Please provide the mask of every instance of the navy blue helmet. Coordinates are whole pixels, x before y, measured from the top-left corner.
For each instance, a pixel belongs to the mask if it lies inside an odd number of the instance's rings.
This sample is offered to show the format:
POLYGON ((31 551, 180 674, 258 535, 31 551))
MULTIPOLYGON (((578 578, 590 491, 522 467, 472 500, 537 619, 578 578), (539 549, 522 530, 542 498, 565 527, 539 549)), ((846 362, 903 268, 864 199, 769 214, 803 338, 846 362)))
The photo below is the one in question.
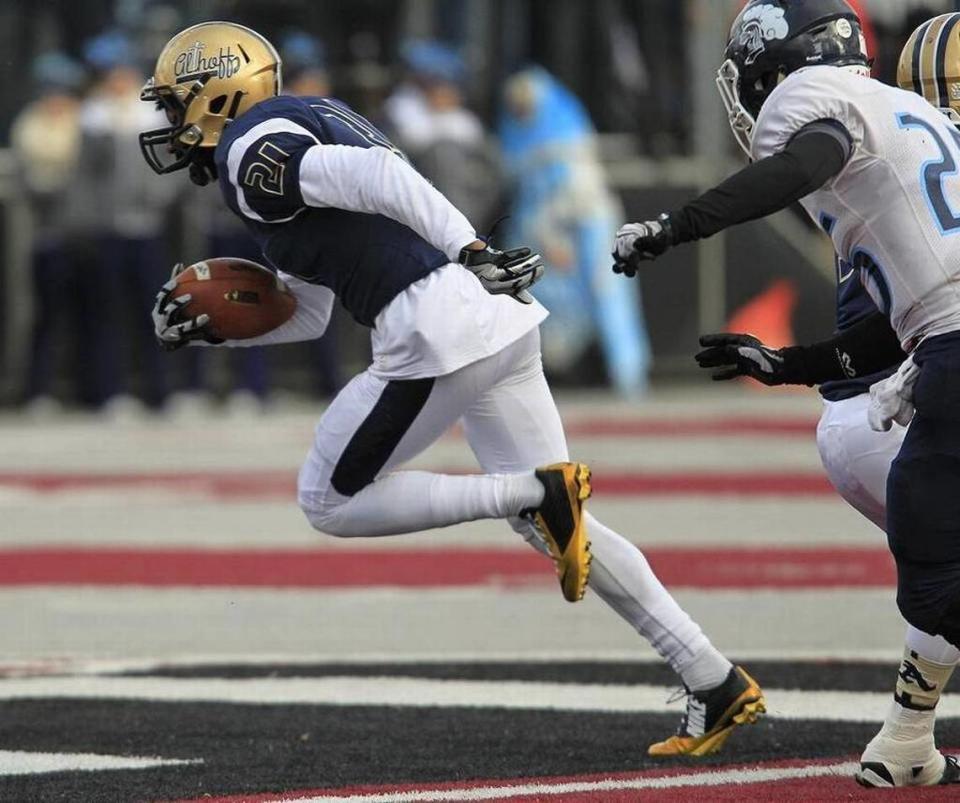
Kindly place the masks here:
POLYGON ((845 0, 749 0, 732 25, 723 63, 718 73, 717 84, 730 118, 730 124, 739 143, 749 153, 753 127, 762 105, 784 77, 801 68, 816 65, 849 66, 861 68, 865 74, 869 74, 869 62, 858 16, 845 0))

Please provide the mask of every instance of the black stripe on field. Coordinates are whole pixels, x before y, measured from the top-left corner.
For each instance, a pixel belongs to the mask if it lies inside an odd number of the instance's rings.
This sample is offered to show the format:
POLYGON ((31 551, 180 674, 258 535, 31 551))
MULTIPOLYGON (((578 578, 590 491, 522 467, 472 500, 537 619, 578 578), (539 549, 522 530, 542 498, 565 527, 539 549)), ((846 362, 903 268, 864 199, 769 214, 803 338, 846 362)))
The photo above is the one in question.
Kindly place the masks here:
MULTIPOLYGON (((156 668, 140 671, 120 673, 124 676, 138 676, 188 678, 238 678, 347 676, 368 677, 387 676, 437 679, 541 681, 558 683, 637 684, 670 686, 678 684, 677 677, 666 664, 651 662, 537 662, 363 663, 231 665, 231 664, 156 668)), ((882 663, 823 661, 767 661, 743 661, 748 671, 763 685, 778 689, 856 691, 893 691, 899 662, 882 663)))
MULTIPOLYGON (((647 745, 670 734, 678 724, 678 716, 666 714, 614 714, 468 709, 254 705, 78 700, 20 700, 0 703, 0 750, 79 752, 204 760, 204 764, 137 771, 80 772, 0 778, 0 800, 26 803, 167 800, 188 797, 365 785, 621 772, 677 766, 719 765, 796 758, 843 758, 857 755, 877 730, 876 724, 764 720, 754 726, 738 729, 719 756, 695 760, 651 760, 646 754, 647 745)), ((960 720, 947 720, 938 727, 939 744, 960 744, 960 720)), ((856 790, 852 780, 837 779, 837 794, 856 790)))

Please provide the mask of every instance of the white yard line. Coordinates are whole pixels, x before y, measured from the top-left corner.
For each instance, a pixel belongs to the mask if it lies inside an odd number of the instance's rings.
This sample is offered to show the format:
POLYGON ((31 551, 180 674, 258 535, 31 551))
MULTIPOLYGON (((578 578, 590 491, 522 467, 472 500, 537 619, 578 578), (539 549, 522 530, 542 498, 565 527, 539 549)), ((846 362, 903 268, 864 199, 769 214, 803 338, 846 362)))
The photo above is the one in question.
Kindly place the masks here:
POLYGON ((406 803, 413 800, 434 803, 446 801, 471 801, 494 800, 506 798, 598 793, 651 789, 667 789, 685 787, 709 787, 733 784, 740 785, 829 776, 849 778, 859 766, 854 761, 828 765, 812 765, 803 767, 740 769, 701 772, 672 776, 630 779, 614 779, 586 782, 544 783, 437 790, 426 788, 408 791, 338 796, 330 795, 288 799, 285 803, 406 803))
MULTIPOLYGON (((0 676, 65 675, 93 675, 198 668, 223 665, 245 667, 276 665, 297 666, 357 664, 364 665, 440 665, 460 663, 494 664, 529 663, 619 663, 639 666, 662 664, 661 658, 652 655, 640 654, 635 650, 572 651, 553 650, 517 653, 502 651, 431 653, 408 652, 304 653, 197 654, 183 656, 104 659, 85 659, 66 656, 32 659, 0 657, 0 676)), ((732 657, 741 662, 760 661, 796 661, 845 662, 889 664, 892 672, 900 662, 901 652, 895 649, 883 650, 773 650, 737 650, 732 657)))
POLYGON ((203 759, 167 759, 156 757, 142 757, 118 756, 84 753, 55 753, 0 750, 0 777, 16 775, 29 775, 59 772, 150 769, 155 767, 197 764, 203 764, 203 759))
MULTIPOLYGON (((666 701, 674 689, 662 686, 611 684, 587 684, 515 681, 448 680, 383 676, 375 677, 334 676, 306 678, 174 678, 166 677, 54 676, 0 679, 0 700, 58 698, 112 700, 131 699, 164 702, 218 702, 231 704, 318 705, 358 706, 455 707, 601 712, 606 713, 659 713, 682 710, 682 701, 668 705, 666 701)), ((853 722, 882 721, 889 704, 890 692, 801 691, 766 689, 768 712, 777 718, 853 722)), ((939 718, 960 717, 960 697, 946 697, 938 710, 939 718)))

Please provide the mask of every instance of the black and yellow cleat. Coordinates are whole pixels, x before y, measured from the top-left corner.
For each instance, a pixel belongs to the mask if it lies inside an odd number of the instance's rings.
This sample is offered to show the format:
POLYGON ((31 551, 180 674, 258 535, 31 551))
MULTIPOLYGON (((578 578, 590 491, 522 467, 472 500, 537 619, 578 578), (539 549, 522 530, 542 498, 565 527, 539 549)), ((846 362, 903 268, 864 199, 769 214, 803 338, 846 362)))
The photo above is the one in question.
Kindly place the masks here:
POLYGON ((555 561, 564 598, 573 603, 584 597, 589 577, 591 556, 590 545, 583 517, 584 502, 591 495, 590 470, 585 464, 568 462, 549 465, 536 470, 535 474, 545 488, 545 496, 539 508, 531 511, 534 521, 544 537, 551 555, 555 561))
POLYGON ((735 665, 721 685, 709 690, 687 693, 687 709, 677 733, 664 741, 653 744, 648 749, 648 755, 660 757, 689 755, 694 756, 705 756, 719 751, 737 725, 754 724, 766 710, 763 692, 754 679, 741 667, 735 665))

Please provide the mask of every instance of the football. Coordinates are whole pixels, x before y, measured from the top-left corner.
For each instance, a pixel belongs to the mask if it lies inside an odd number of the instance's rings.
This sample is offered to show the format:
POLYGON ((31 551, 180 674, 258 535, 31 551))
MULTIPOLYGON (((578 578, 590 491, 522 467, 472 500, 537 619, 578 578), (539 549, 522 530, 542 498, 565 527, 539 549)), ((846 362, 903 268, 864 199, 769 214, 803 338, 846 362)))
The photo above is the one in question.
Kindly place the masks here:
POLYGON ((296 298, 273 272, 263 266, 245 259, 233 258, 215 258, 198 262, 185 268, 176 276, 176 286, 170 298, 189 294, 191 299, 184 309, 184 315, 191 318, 206 313, 210 318, 209 329, 218 338, 233 340, 254 338, 268 333, 291 318, 296 308, 296 298))

